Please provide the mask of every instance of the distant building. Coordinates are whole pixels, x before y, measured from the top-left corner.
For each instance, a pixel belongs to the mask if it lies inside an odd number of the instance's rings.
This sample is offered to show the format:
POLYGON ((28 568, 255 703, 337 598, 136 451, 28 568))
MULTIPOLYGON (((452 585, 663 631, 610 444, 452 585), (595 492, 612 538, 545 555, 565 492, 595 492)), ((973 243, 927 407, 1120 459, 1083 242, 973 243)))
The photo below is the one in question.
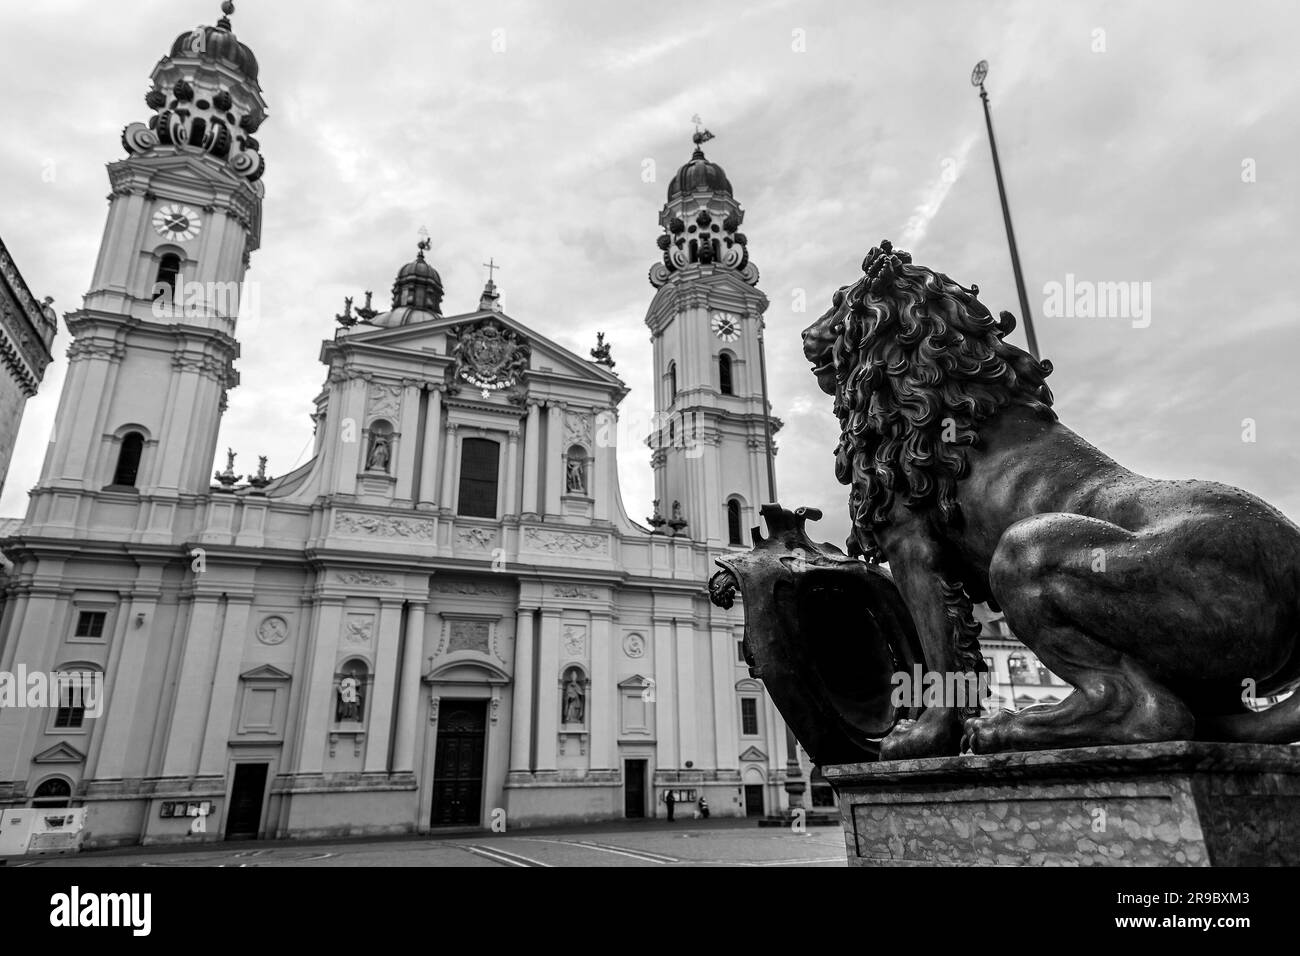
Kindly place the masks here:
POLYGON ((0 372, 0 492, 2 492, 27 399, 35 395, 52 357, 50 348, 57 329, 57 320, 49 299, 39 303, 32 295, 4 243, 0 240, 0 361, 4 365, 0 372))
POLYGON ((1061 701, 1075 689, 1047 668, 1011 631, 1004 616, 999 612, 993 612, 985 605, 975 605, 975 616, 983 628, 979 640, 988 667, 990 694, 984 702, 985 713, 995 713, 1004 709, 1019 709, 1036 704, 1053 704, 1061 701))

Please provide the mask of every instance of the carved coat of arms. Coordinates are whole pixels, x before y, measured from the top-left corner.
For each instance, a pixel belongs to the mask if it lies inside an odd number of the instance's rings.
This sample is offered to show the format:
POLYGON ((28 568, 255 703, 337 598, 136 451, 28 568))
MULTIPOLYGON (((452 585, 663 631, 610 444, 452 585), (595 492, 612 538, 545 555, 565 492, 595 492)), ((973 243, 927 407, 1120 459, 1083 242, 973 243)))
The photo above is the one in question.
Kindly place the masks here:
POLYGON ((530 346, 513 331, 492 320, 486 320, 468 328, 462 327, 455 330, 458 337, 452 353, 456 363, 454 375, 461 380, 484 392, 502 390, 518 384, 523 371, 527 368, 530 355, 530 346))

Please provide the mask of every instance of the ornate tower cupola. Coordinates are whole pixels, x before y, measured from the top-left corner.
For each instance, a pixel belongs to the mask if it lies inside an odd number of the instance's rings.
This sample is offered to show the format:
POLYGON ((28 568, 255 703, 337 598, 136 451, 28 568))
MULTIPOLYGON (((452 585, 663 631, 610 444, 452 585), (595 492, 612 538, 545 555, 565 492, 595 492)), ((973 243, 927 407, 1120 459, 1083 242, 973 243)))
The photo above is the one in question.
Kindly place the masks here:
POLYGON ((703 146, 713 134, 696 127, 693 155, 669 181, 666 202, 659 216, 661 261, 652 267, 648 278, 657 291, 645 317, 654 342, 656 423, 648 438, 659 513, 675 516, 667 524, 675 533, 719 547, 744 545, 748 529, 758 523, 758 508, 772 496, 769 462, 773 451, 770 437, 781 425, 771 414, 764 394, 762 336, 763 316, 769 301, 757 287, 759 271, 749 258, 746 236, 740 230, 745 214, 723 169, 704 155, 703 146))
POLYGON ((678 170, 669 183, 667 201, 659 217, 663 232, 659 237, 658 244, 664 259, 650 270, 649 280, 654 287, 661 288, 672 274, 692 264, 708 265, 713 264, 734 270, 750 285, 758 284, 759 272, 749 261, 746 236, 739 230, 744 219, 744 210, 733 197, 731 184, 722 168, 706 158, 701 145, 713 136, 706 130, 697 130, 693 137, 695 149, 690 160, 678 170))
POLYGON ((254 135, 267 115, 258 82, 258 63, 251 49, 234 37, 228 17, 234 10, 234 4, 228 0, 222 4, 223 15, 214 26, 203 26, 178 36, 153 73, 153 87, 146 95, 146 104, 156 112, 146 125, 135 121, 123 130, 122 145, 129 154, 145 154, 158 145, 197 148, 228 164, 235 173, 253 183, 261 177, 266 166, 254 135))

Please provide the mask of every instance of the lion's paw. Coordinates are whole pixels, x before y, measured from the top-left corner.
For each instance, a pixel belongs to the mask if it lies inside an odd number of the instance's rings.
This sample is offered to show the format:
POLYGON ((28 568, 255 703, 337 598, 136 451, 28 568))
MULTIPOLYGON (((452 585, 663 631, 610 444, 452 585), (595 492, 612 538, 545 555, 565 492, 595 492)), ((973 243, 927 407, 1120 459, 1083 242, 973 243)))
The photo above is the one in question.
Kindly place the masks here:
POLYGON ((882 740, 880 748, 880 760, 894 760, 951 755, 958 752, 959 728, 947 711, 926 711, 919 720, 907 719, 898 721, 888 735, 882 740), (928 714, 935 715, 927 719, 928 714))

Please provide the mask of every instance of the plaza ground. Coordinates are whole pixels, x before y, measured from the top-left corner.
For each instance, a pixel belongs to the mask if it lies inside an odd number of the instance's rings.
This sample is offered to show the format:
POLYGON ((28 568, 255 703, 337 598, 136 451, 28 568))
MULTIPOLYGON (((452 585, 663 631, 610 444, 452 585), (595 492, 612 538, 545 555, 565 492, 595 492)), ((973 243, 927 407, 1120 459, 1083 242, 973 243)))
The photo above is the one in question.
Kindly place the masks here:
POLYGON ((528 829, 498 833, 474 830, 397 838, 320 841, 253 841, 227 842, 188 847, 140 847, 86 852, 69 856, 8 858, 7 867, 166 867, 307 867, 374 866, 446 867, 450 866, 525 867, 846 866, 845 840, 840 827, 811 827, 800 833, 784 827, 760 828, 751 820, 689 821, 669 824, 663 821, 614 822, 577 827, 528 829))

